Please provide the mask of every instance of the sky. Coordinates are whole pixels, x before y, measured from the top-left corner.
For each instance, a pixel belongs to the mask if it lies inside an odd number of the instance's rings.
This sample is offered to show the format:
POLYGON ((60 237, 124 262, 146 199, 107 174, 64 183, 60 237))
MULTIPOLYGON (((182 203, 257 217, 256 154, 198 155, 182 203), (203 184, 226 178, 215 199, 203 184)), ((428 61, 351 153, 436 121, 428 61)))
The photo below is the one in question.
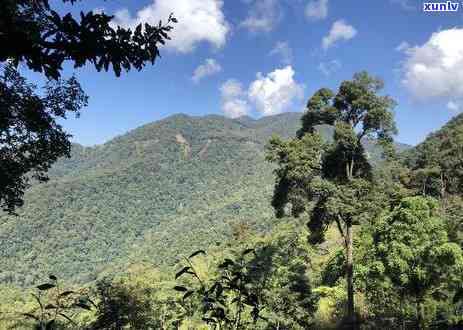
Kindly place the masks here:
MULTIPOLYGON (((133 26, 141 22, 156 23, 173 12, 179 22, 171 34, 172 39, 161 50, 161 56, 154 66, 148 65, 142 72, 131 71, 118 78, 111 72, 98 72, 91 65, 78 69, 75 73, 89 97, 89 106, 84 109, 78 119, 71 117, 61 123, 74 136, 73 141, 88 146, 100 144, 139 126, 179 113, 195 115, 217 114, 232 117, 247 115, 256 118, 289 111, 303 111, 308 98, 319 88, 326 87, 336 90, 342 80, 351 79, 354 73, 363 70, 382 78, 386 84, 383 92, 396 100, 395 116, 399 130, 397 140, 403 143, 416 144, 463 110, 463 7, 456 12, 427 13, 423 11, 423 0, 359 0, 355 1, 327 0, 124 0, 99 1, 89 0, 72 6, 53 0, 60 12, 98 10, 115 15, 114 25, 133 26)), ((75 72, 68 66, 65 75, 75 72)))

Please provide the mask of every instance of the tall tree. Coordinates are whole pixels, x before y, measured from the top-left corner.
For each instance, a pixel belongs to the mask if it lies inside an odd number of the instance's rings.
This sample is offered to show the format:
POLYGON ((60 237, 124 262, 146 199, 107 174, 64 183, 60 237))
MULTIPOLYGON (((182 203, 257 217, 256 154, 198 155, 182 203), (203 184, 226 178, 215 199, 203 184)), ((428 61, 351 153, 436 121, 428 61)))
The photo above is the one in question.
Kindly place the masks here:
MULTIPOLYGON (((113 17, 103 13, 81 12, 80 19, 76 20, 70 13, 62 16, 52 8, 48 0, 3 0, 0 13, 0 83, 0 207, 10 213, 23 204, 23 195, 31 176, 40 181, 47 181, 46 172, 58 158, 70 155, 70 137, 55 120, 65 118, 67 113, 78 113, 87 103, 87 97, 74 77, 68 80, 60 80, 63 62, 68 61, 78 68, 90 63, 99 71, 103 69, 108 71, 111 66, 116 76, 120 75, 123 69, 127 71, 133 68, 140 70, 148 63, 154 63, 159 54, 159 46, 164 44, 169 38, 168 34, 176 20, 172 15, 168 17, 166 23, 155 26, 140 24, 134 30, 117 27, 110 23, 113 17), (44 74, 49 81, 45 87, 45 92, 35 92, 36 86, 29 83, 15 70, 21 62, 25 68, 44 74)), ((77 0, 62 0, 74 4, 77 0)))
POLYGON ((308 225, 312 233, 311 238, 314 243, 324 240, 324 232, 331 223, 335 223, 344 240, 346 259, 346 275, 348 303, 347 317, 350 324, 355 324, 354 305, 353 266, 353 226, 359 223, 362 217, 372 209, 370 196, 372 177, 372 171, 362 144, 363 139, 368 139, 382 146, 385 154, 391 156, 393 151, 393 136, 396 130, 392 112, 395 102, 387 96, 381 96, 377 94, 383 87, 383 82, 379 79, 371 76, 366 72, 361 72, 354 75, 352 80, 343 82, 336 94, 325 88, 320 89, 308 101, 307 108, 302 118, 302 127, 298 132, 296 138, 287 142, 275 137, 270 141, 268 148, 268 160, 277 163, 275 192, 272 204, 276 210, 277 216, 283 216, 288 205, 294 217, 306 213, 310 218, 308 225), (333 141, 322 143, 316 129, 318 125, 329 125, 334 127, 333 141))

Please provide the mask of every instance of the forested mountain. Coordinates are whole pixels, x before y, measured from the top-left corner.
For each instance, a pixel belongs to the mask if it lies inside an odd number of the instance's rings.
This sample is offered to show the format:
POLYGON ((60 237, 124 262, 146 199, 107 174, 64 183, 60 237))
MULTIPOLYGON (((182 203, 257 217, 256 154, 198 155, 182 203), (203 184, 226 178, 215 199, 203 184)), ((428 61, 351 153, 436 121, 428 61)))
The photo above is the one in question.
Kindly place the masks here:
MULTIPOLYGON (((89 148, 74 144, 71 158, 59 161, 50 171, 51 179, 47 184, 34 185, 27 191, 25 206, 18 211, 19 216, 2 216, 0 229, 1 282, 28 285, 35 283, 47 273, 59 274, 64 279, 79 283, 93 281, 99 273, 109 270, 125 269, 131 262, 148 261, 157 265, 174 263, 179 257, 197 249, 223 244, 230 236, 234 225, 243 223, 259 232, 266 232, 276 222, 269 202, 273 191, 272 166, 265 161, 264 147, 272 133, 285 137, 293 136, 300 125, 300 113, 286 113, 257 120, 247 117, 231 119, 220 116, 193 117, 181 114, 141 127, 101 145, 89 148)), ((381 153, 378 147, 364 141, 373 162, 377 160, 381 153)), ((333 129, 326 126, 318 130, 329 139, 333 129)))

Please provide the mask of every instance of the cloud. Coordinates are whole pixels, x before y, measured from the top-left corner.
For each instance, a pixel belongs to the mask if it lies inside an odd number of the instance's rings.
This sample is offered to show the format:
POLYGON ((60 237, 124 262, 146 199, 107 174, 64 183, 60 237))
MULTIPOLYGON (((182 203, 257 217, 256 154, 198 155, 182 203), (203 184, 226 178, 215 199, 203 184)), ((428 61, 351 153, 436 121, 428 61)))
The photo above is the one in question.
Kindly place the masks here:
POLYGON ((260 113, 264 115, 271 115, 283 112, 289 108, 294 102, 303 98, 303 92, 304 86, 297 84, 294 80, 294 71, 290 65, 282 69, 277 69, 265 76, 260 73, 257 74, 257 79, 249 86, 248 95, 249 99, 260 113))
POLYGON ((318 68, 322 73, 324 76, 328 77, 330 76, 341 68, 342 65, 341 65, 340 61, 336 60, 332 60, 327 62, 322 62, 320 63, 318 68))
POLYGON ((462 112, 462 105, 453 101, 449 101, 447 104, 447 108, 452 112, 456 114, 462 112))
POLYGON ((232 118, 236 118, 248 114, 250 110, 250 107, 246 98, 246 93, 243 89, 242 85, 238 80, 230 79, 220 86, 220 89, 222 101, 222 110, 224 114, 232 118))
POLYGON ((193 51, 199 42, 207 42, 218 48, 225 45, 230 28, 222 10, 223 4, 223 0, 154 0, 151 4, 138 11, 133 17, 127 9, 118 10, 115 14, 114 24, 126 27, 133 27, 140 23, 146 22, 156 26, 160 20, 165 21, 172 12, 179 22, 174 25, 174 29, 169 33, 172 39, 167 42, 166 47, 182 53, 187 53, 193 51))
POLYGON ((192 79, 195 83, 199 83, 201 79, 205 78, 203 77, 211 76, 218 73, 222 71, 222 67, 221 66, 216 60, 209 58, 205 60, 205 62, 196 68, 193 74, 192 79))
POLYGON ((405 50, 406 58, 402 66, 403 74, 402 82, 414 98, 424 101, 429 100, 445 100, 449 109, 453 111, 460 109, 463 104, 463 42, 463 29, 454 28, 433 33, 427 42, 420 46, 409 47, 405 50))
POLYGON ((410 47, 409 43, 404 41, 400 43, 395 49, 395 50, 400 52, 407 51, 410 47))
POLYGON ((252 1, 247 1, 252 3, 250 11, 248 16, 245 20, 241 22, 240 26, 245 28, 254 33, 261 32, 269 32, 273 30, 276 24, 280 21, 281 17, 280 7, 278 1, 279 0, 256 0, 252 1))
POLYGON ((273 49, 270 51, 269 55, 276 55, 280 57, 283 64, 288 65, 292 63, 293 55, 293 53, 291 47, 290 47, 288 42, 277 42, 273 49))
POLYGON ((348 24, 343 20, 339 20, 334 22, 328 35, 323 38, 322 43, 323 49, 327 49, 332 46, 337 42, 343 40, 347 41, 353 38, 357 35, 357 30, 352 26, 348 24))
POLYGON ((306 17, 310 20, 320 20, 325 19, 328 15, 328 0, 311 0, 307 5, 305 9, 305 13, 306 17))
POLYGON ((400 5, 403 9, 408 10, 412 10, 417 9, 414 6, 409 3, 409 0, 390 0, 391 3, 400 5))
POLYGON ((261 72, 257 73, 256 78, 249 86, 248 90, 244 90, 242 84, 233 78, 225 82, 220 88, 222 103, 222 111, 228 116, 234 118, 249 114, 252 108, 256 110, 262 115, 265 116, 277 114, 286 111, 297 102, 303 98, 304 90, 304 85, 297 83, 294 79, 294 69, 289 65, 282 69, 277 69, 264 76, 261 72))

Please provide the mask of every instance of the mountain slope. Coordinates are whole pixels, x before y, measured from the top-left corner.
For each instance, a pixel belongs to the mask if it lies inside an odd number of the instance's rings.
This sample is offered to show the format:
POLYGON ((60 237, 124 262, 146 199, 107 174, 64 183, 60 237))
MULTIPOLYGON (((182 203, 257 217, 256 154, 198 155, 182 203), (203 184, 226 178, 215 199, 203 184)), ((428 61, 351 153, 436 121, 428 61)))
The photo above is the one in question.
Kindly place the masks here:
MULTIPOLYGON (((164 120, 140 127, 103 145, 91 148, 74 145, 71 159, 60 160, 50 172, 51 179, 48 183, 34 186, 26 193, 26 206, 19 211, 20 217, 1 217, 0 222, 0 254, 3 266, 0 272, 0 281, 27 285, 35 283, 49 273, 77 282, 91 281, 108 267, 122 268, 134 261, 144 260, 156 264, 173 263, 179 256, 190 253, 194 249, 223 244, 231 234, 234 224, 245 223, 259 231, 269 230, 275 220, 269 202, 273 189, 272 167, 265 161, 264 147, 271 134, 277 134, 286 137, 294 136, 299 126, 300 113, 288 113, 256 120, 247 117, 233 120, 220 116, 193 117, 184 115, 175 115, 164 120)), ((320 129, 325 136, 330 135, 330 129, 326 127, 320 129)), ((380 154, 371 144, 367 150, 380 154)))

